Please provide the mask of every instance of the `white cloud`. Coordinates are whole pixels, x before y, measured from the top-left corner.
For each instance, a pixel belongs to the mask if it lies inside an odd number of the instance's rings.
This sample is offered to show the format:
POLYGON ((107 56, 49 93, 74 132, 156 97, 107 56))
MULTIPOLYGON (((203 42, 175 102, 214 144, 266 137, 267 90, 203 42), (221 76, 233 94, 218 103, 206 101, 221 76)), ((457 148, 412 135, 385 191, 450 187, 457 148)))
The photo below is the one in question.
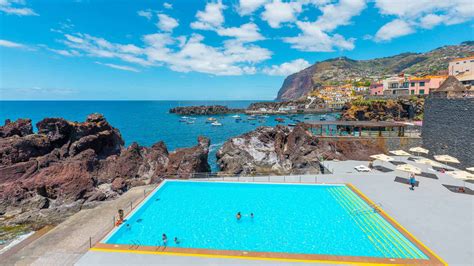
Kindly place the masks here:
POLYGON ((394 38, 395 38, 407 35, 412 33, 415 31, 413 27, 410 24, 403 20, 399 19, 395 19, 381 27, 377 32, 374 39, 377 42, 384 41, 388 41, 394 38))
POLYGON ((297 72, 310 66, 310 63, 303 59, 297 59, 292 61, 284 63, 280 65, 272 65, 271 67, 267 67, 263 68, 262 72, 269 75, 278 76, 287 76, 297 72))
POLYGON ((6 40, 0 39, 0 46, 10 48, 27 48, 27 46, 23 44, 18 43, 6 40))
POLYGON ((342 36, 338 34, 329 35, 321 30, 311 22, 297 22, 297 26, 301 29, 302 33, 295 37, 289 37, 283 38, 284 41, 290 44, 293 48, 304 51, 313 52, 329 52, 334 51, 335 48, 342 50, 350 50, 354 49, 354 45, 355 39, 351 38, 347 39, 342 36))
POLYGON ((145 49, 150 62, 167 65, 173 70, 179 72, 188 72, 193 71, 217 75, 236 75, 251 74, 255 73, 256 69, 253 64, 269 59, 271 55, 270 50, 253 45, 247 45, 235 40, 230 40, 225 42, 223 47, 215 47, 207 45, 203 43, 204 37, 198 34, 195 34, 188 38, 176 48, 172 48, 179 40, 161 35, 154 34, 143 37, 149 47, 145 49))
MULTIPOLYGON (((413 1, 411 0, 399 0, 395 1, 389 0, 375 0, 375 6, 379 9, 381 14, 394 16, 396 17, 395 21, 403 26, 403 29, 399 29, 391 28, 395 31, 391 34, 386 27, 383 33, 387 36, 394 36, 389 38, 386 38, 386 40, 413 33, 419 28, 430 29, 441 24, 450 25, 462 23, 470 20, 474 18, 474 3, 470 0, 449 0, 444 1, 422 0, 413 1)), ((390 23, 383 26, 379 31, 380 32, 386 26, 392 26, 390 23)))
POLYGON ((216 28, 220 26, 224 23, 224 18, 223 11, 227 6, 223 5, 221 0, 220 0, 216 2, 210 2, 206 4, 204 11, 198 11, 196 14, 197 21, 191 23, 191 28, 196 29, 206 30, 216 28))
POLYGON ((427 29, 430 29, 442 23, 445 19, 444 15, 429 14, 420 19, 420 27, 427 29))
POLYGON ((237 9, 240 15, 243 16, 248 15, 259 9, 261 7, 266 3, 269 1, 267 0, 240 0, 239 3, 239 5, 237 9))
POLYGON ((232 37, 233 37, 243 42, 252 42, 264 39, 262 35, 259 33, 259 29, 257 25, 253 23, 247 23, 238 27, 220 28, 216 30, 217 34, 221 36, 232 37))
POLYGON ((180 25, 179 24, 177 20, 167 15, 163 14, 158 14, 158 18, 159 20, 157 24, 157 27, 163 31, 168 32, 174 31, 172 30, 180 25))
POLYGON ((141 72, 137 69, 129 66, 121 65, 120 65, 108 63, 94 62, 97 64, 106 66, 112 68, 126 71, 135 72, 141 72))
POLYGON ((25 3, 25 1, 21 0, 0 0, 0 11, 4 12, 4 13, 16 15, 21 16, 36 16, 39 15, 30 8, 28 8, 24 7, 25 3))
POLYGON ((318 18, 314 25, 323 31, 331 31, 335 30, 338 26, 348 25, 351 21, 352 17, 359 15, 366 6, 365 0, 340 0, 337 4, 333 4, 323 5, 320 9, 323 14, 318 18))
POLYGON ((149 21, 153 16, 153 12, 150 10, 141 10, 137 12, 137 15, 143 17, 147 18, 149 21))
POLYGON ((173 5, 171 3, 165 2, 164 1, 163 6, 165 9, 173 9, 173 5))
POLYGON ((282 23, 296 21, 298 15, 302 10, 302 3, 298 2, 283 2, 280 0, 273 0, 272 2, 264 5, 265 10, 262 12, 261 16, 262 20, 267 21, 269 25, 273 28, 279 28, 282 23))
POLYGON ((83 51, 87 56, 105 58, 115 58, 120 59, 126 62, 131 63, 138 64, 144 66, 148 66, 151 64, 143 58, 143 49, 136 46, 132 44, 125 44, 127 45, 111 43, 103 38, 99 38, 95 37, 85 34, 78 33, 73 35, 69 34, 64 34, 66 40, 62 41, 65 45, 71 49, 76 50, 83 51))
POLYGON ((350 50, 354 49, 355 38, 346 38, 339 34, 331 33, 339 27, 350 24, 353 17, 359 15, 366 7, 366 0, 341 0, 335 4, 331 1, 321 0, 307 0, 302 2, 304 4, 311 4, 319 8, 322 14, 313 22, 305 21, 297 21, 296 24, 301 31, 297 36, 283 38, 283 40, 291 45, 291 47, 299 50, 313 52, 330 52, 336 49, 343 50, 350 50))
POLYGON ((71 57, 79 56, 81 55, 78 51, 74 50, 69 50, 55 49, 47 48, 48 50, 53 52, 64 56, 71 57))

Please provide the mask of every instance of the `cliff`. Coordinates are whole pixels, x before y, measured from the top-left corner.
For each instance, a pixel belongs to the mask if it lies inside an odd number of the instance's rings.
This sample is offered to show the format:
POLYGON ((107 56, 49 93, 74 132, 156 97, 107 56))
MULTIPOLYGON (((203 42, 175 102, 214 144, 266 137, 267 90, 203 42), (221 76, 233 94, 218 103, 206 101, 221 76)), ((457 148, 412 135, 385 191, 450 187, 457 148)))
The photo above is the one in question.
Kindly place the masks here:
POLYGON ((434 74, 442 70, 447 70, 449 61, 455 58, 464 57, 474 54, 474 43, 472 42, 464 42, 459 45, 444 46, 425 53, 405 53, 389 57, 379 58, 368 60, 354 60, 344 57, 326 60, 315 64, 301 71, 288 76, 284 81, 278 93, 277 100, 285 100, 296 99, 306 95, 312 90, 324 85, 344 84, 348 81, 361 78, 366 79, 381 78, 386 75, 402 73, 421 75, 434 74))
POLYGON ((169 152, 164 142, 159 142, 150 147, 142 147, 135 143, 126 148, 119 130, 111 126, 101 114, 92 114, 82 123, 68 121, 61 118, 47 118, 37 123, 38 132, 33 134, 31 120, 8 121, 0 130, 0 218, 0 224, 33 224, 37 227, 47 224, 56 224, 69 215, 80 210, 84 206, 92 206, 96 202, 112 198, 124 192, 130 187, 157 182, 164 177, 189 178, 193 172, 209 172, 210 168, 207 162, 210 140, 200 136, 197 146, 169 152))

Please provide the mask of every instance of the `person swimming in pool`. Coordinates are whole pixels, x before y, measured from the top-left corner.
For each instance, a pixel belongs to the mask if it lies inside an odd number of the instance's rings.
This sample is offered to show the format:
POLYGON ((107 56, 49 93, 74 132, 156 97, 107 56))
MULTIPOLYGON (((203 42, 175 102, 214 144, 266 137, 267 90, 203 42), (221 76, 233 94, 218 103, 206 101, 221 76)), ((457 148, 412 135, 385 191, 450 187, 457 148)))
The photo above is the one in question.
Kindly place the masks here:
POLYGON ((240 220, 242 216, 241 213, 242 212, 238 212, 236 215, 236 219, 239 220, 240 220))
POLYGON ((177 246, 180 242, 176 236, 174 239, 175 244, 177 244, 177 246))
POLYGON ((163 243, 166 247, 167 241, 167 237, 165 233, 163 233, 162 236, 163 243))
POLYGON ((250 216, 253 220, 254 217, 254 214, 252 213, 251 212, 250 216))

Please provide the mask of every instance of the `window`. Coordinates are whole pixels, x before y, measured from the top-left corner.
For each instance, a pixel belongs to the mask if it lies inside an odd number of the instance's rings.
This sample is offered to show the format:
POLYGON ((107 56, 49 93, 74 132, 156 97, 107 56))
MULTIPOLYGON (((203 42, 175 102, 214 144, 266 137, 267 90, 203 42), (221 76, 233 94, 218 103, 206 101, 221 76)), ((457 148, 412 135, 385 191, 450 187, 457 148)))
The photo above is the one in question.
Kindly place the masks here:
POLYGON ((424 87, 425 86, 425 82, 420 82, 420 87, 424 87))
POLYGON ((415 90, 410 90, 411 95, 414 95, 415 94, 415 90))
POLYGON ((405 82, 402 84, 402 88, 408 88, 409 87, 409 83, 408 82, 405 82))
POLYGON ((411 87, 415 87, 415 82, 411 82, 411 87))
POLYGON ((420 95, 424 95, 425 90, 424 89, 420 89, 419 92, 420 95))

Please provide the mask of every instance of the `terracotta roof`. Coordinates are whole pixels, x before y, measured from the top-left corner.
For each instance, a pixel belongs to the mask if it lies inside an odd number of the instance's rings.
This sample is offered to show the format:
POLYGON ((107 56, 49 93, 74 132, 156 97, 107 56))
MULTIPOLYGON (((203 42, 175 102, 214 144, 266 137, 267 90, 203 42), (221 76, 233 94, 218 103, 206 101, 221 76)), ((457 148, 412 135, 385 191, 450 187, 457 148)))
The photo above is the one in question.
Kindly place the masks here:
POLYGON ((448 92, 462 92, 467 90, 466 87, 463 86, 456 77, 452 76, 450 76, 440 85, 441 86, 437 89, 433 91, 437 92, 443 91, 448 92))

